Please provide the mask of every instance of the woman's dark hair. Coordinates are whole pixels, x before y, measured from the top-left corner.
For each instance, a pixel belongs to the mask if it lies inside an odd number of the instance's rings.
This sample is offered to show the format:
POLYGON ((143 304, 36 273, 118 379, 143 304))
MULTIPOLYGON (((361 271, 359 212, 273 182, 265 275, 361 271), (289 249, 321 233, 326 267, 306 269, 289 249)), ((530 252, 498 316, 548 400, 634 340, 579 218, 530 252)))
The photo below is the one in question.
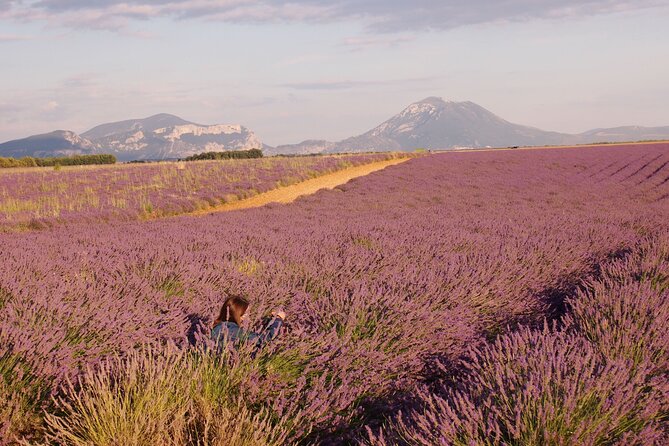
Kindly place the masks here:
POLYGON ((214 321, 213 326, 215 326, 222 322, 233 322, 241 326, 241 320, 249 305, 249 303, 243 296, 233 295, 226 299, 221 308, 218 318, 214 321))

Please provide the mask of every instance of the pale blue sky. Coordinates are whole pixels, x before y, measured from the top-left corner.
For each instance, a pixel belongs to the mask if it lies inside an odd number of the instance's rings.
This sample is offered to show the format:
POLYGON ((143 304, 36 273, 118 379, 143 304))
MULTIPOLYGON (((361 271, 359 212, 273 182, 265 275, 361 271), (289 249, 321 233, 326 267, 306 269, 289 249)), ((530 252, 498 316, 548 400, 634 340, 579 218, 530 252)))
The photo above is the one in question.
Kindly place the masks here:
POLYGON ((265 143, 275 145, 315 138, 336 140, 362 133, 396 113, 410 103, 431 96, 474 101, 510 121, 556 131, 579 132, 593 128, 623 125, 669 125, 669 1, 585 1, 521 0, 456 2, 449 0, 351 0, 345 1, 299 0, 199 0, 187 2, 178 0, 74 0, 0 1, 0 142, 56 129, 83 132, 96 124, 166 112, 203 124, 240 123, 254 130, 265 143))

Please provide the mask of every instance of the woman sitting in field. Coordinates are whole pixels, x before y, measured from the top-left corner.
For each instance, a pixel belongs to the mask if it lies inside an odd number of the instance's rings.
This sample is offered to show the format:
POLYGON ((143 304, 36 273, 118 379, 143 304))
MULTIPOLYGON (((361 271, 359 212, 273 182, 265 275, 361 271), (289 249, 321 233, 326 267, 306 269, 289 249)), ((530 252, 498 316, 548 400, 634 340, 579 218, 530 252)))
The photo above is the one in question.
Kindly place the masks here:
POLYGON ((230 296, 224 303, 220 311, 218 318, 214 321, 211 333, 211 338, 216 342, 220 342, 222 338, 232 342, 244 342, 255 343, 258 348, 277 337, 285 319, 285 312, 279 309, 272 311, 272 318, 263 323, 263 331, 259 333, 248 331, 241 328, 242 322, 245 318, 246 311, 249 305, 248 301, 242 297, 238 296, 230 296))

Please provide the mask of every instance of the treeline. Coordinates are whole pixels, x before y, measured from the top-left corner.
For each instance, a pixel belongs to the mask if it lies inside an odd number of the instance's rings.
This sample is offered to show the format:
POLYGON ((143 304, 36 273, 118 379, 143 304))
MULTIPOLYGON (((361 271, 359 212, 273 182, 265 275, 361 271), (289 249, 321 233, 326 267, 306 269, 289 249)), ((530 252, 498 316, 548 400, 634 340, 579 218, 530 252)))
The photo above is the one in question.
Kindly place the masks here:
POLYGON ((93 155, 77 155, 62 157, 51 157, 41 158, 33 157, 11 158, 6 158, 0 157, 0 168, 27 167, 39 167, 62 166, 87 165, 116 164, 116 156, 109 154, 95 154, 93 155))
POLYGON ((230 151, 216 152, 206 152, 190 156, 184 159, 184 161, 211 160, 238 159, 263 158, 263 152, 259 149, 251 149, 247 150, 230 151))

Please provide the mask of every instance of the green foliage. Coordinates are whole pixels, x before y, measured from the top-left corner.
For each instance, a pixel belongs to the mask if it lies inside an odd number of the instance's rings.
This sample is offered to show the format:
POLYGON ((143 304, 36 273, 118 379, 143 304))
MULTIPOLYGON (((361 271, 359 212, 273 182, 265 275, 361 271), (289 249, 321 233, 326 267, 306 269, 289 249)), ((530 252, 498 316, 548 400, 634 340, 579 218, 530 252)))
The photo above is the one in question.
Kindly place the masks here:
POLYGON ((259 149, 251 149, 249 150, 228 151, 220 152, 206 152, 198 154, 185 158, 184 161, 213 160, 236 159, 262 158, 264 153, 259 149))
POLYGON ((37 166, 35 158, 30 157, 26 157, 18 159, 14 158, 6 158, 0 157, 0 168, 26 167, 35 167, 37 166))
POLYGON ((183 296, 185 292, 184 285, 177 275, 170 275, 165 278, 157 285, 157 289, 164 292, 166 298, 179 297, 183 296))
POLYGON ((286 383, 293 383, 303 375, 308 363, 311 358, 306 356, 295 349, 269 355, 264 355, 259 358, 260 365, 260 369, 263 374, 272 375, 286 383))
POLYGON ((89 165, 116 164, 116 156, 109 154, 96 154, 94 155, 76 155, 65 157, 52 157, 44 158, 24 157, 19 159, 13 158, 6 158, 0 157, 0 168, 29 167, 54 167, 54 170, 59 170, 60 166, 89 165))

